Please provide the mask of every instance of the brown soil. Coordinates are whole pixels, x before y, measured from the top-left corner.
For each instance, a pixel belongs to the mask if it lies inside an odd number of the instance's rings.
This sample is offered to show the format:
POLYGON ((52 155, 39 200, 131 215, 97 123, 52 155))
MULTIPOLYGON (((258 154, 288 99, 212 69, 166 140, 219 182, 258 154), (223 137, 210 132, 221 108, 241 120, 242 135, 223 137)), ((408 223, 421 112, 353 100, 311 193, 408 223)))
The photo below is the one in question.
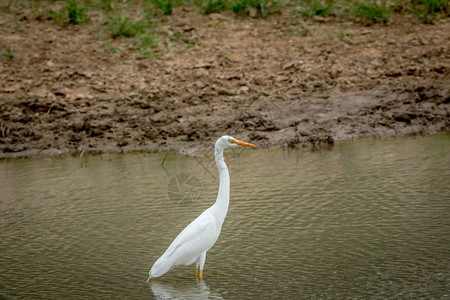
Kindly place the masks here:
MULTIPOLYGON (((432 25, 420 24, 406 19, 387 25, 362 26, 354 23, 320 20, 298 25, 288 13, 263 19, 245 18, 226 13, 206 16, 192 10, 180 8, 160 28, 161 34, 179 33, 186 38, 177 42, 160 41, 159 57, 140 60, 135 59, 135 50, 127 50, 111 53, 99 37, 95 24, 63 28, 51 21, 38 21, 27 13, 15 14, 0 12, 0 46, 7 46, 14 50, 15 58, 0 57, 0 157, 60 154, 65 152, 152 150, 193 148, 215 140, 219 135, 228 134, 263 146, 280 145, 284 147, 327 146, 338 140, 365 137, 400 136, 410 134, 431 134, 450 130, 450 18, 439 20, 432 25), (305 26, 311 31, 306 37, 299 34, 305 26), (187 44, 195 45, 181 52, 187 44)), ((126 47, 130 39, 123 38, 113 41, 117 47, 126 47)))

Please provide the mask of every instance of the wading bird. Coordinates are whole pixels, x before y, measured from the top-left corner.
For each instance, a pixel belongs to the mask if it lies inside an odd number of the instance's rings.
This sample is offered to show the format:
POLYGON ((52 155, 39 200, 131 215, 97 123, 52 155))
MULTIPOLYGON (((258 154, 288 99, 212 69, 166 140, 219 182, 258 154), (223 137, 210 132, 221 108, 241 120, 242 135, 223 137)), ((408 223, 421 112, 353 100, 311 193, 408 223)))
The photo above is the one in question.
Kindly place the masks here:
POLYGON ((214 204, 206 210, 186 227, 175 239, 161 257, 155 262, 150 271, 148 280, 153 277, 158 277, 163 275, 169 271, 172 267, 179 265, 190 265, 195 264, 195 277, 203 278, 203 271, 207 252, 216 242, 220 234, 222 226, 228 210, 230 193, 230 179, 228 169, 224 161, 223 152, 225 148, 234 148, 240 146, 256 147, 255 145, 241 141, 229 136, 222 136, 215 142, 215 160, 219 173, 220 183, 217 198, 214 204))

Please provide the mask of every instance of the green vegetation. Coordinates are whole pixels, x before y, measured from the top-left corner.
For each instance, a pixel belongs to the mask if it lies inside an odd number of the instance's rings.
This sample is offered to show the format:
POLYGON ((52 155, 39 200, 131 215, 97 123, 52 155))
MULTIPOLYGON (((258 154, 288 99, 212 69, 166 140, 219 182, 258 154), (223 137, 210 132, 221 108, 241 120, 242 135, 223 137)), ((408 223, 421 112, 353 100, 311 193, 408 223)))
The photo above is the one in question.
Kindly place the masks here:
POLYGON ((335 37, 340 41, 346 43, 350 45, 356 45, 361 43, 355 41, 349 36, 347 32, 343 31, 341 31, 337 33, 336 32, 335 37))
POLYGON ((354 16, 358 18, 363 21, 367 21, 371 23, 387 23, 390 19, 393 8, 386 4, 380 4, 376 2, 365 2, 359 1, 354 4, 354 16))
POLYGON ((171 15, 172 13, 173 8, 177 1, 175 0, 147 0, 156 7, 161 10, 161 12, 165 15, 171 15))
POLYGON ((104 10, 109 11, 113 10, 114 6, 114 2, 116 1, 112 0, 101 0, 101 2, 99 4, 99 8, 104 9, 104 10))
POLYGON ((117 46, 116 48, 114 45, 110 42, 112 41, 107 40, 105 41, 103 41, 103 43, 106 48, 109 52, 114 53, 118 52, 117 46))
POLYGON ((6 12, 11 12, 11 7, 13 3, 13 1, 12 0, 8 0, 6 4, 0 7, 0 9, 6 12))
POLYGON ((449 1, 447 0, 430 0, 426 1, 422 1, 423 5, 425 6, 425 10, 429 13, 431 14, 438 13, 447 13, 449 8, 449 1))
POLYGON ((87 14, 87 7, 84 7, 79 5, 79 1, 75 0, 67 0, 66 5, 67 16, 70 24, 74 25, 79 24, 85 22, 87 22, 88 19, 87 14))
POLYGON ((336 17, 342 19, 353 19, 365 23, 386 23, 390 20, 393 9, 393 6, 386 4, 386 2, 381 3, 381 4, 375 1, 339 1, 307 0, 300 3, 295 11, 302 16, 308 18, 313 18, 317 16, 322 17, 336 17))
POLYGON ((218 13, 222 11, 224 11, 229 8, 229 5, 226 0, 195 0, 195 2, 196 6, 200 7, 203 13, 205 14, 218 13))
MULTIPOLYGON (((271 11, 277 11, 277 9, 281 8, 282 4, 279 0, 235 0, 234 2, 233 0, 231 7, 233 12, 238 13, 249 10, 250 9, 255 9, 260 13, 262 17, 266 17, 271 11)), ((251 12, 250 15, 252 16, 251 12)))
POLYGON ((302 27, 299 31, 298 33, 303 37, 308 36, 311 34, 311 30, 307 27, 302 27))
POLYGON ((335 2, 333 1, 326 1, 326 2, 319 0, 309 0, 302 2, 297 8, 297 12, 303 16, 309 18, 311 18, 315 16, 325 16, 334 15, 335 13, 335 2))
MULTIPOLYGON (((408 15, 424 23, 432 23, 435 19, 449 17, 449 0, 264 0, 106 0, 39 0, 35 1, 17 0, 5 0, 0 8, 7 13, 15 13, 22 10, 26 10, 38 20, 45 21, 52 21, 62 26, 95 26, 98 37, 108 51, 115 52, 126 50, 134 50, 137 58, 156 57, 160 47, 163 46, 171 51, 181 52, 192 47, 196 44, 187 32, 180 32, 171 28, 167 31, 167 24, 176 7, 185 7, 175 12, 198 11, 206 15, 213 13, 235 13, 237 18, 248 17, 271 17, 276 18, 276 13, 282 10, 292 12, 292 17, 289 23, 291 27, 295 27, 295 32, 301 36, 307 36, 312 34, 311 30, 306 26, 306 22, 339 22, 343 20, 366 24, 383 24, 391 22, 397 14, 408 15)), ((348 44, 354 45, 359 43, 354 41, 344 31, 333 35, 338 40, 348 44)), ((0 57, 14 58, 14 52, 9 48, 1 48, 0 57)))
POLYGON ((443 14, 445 15, 449 13, 449 0, 415 0, 414 11, 415 14, 418 15, 420 20, 425 23, 432 23, 433 20, 436 19, 439 14, 443 14))
POLYGON ((15 58, 15 53, 12 48, 8 47, 2 47, 0 50, 0 58, 13 59, 15 58))
POLYGON ((63 26, 72 25, 77 25, 89 22, 89 17, 88 15, 89 7, 83 5, 82 1, 72 0, 66 0, 63 4, 59 6, 59 9, 50 9, 44 12, 39 5, 39 3, 33 3, 33 8, 31 9, 35 12, 37 20, 53 20, 57 23, 63 26))
POLYGON ((394 13, 411 13, 418 16, 421 21, 425 22, 429 22, 441 16, 446 17, 449 11, 449 0, 385 0, 381 1, 369 0, 346 0, 342 1, 328 0, 303 0, 297 2, 295 12, 305 18, 324 17, 334 17, 338 19, 347 19, 354 20, 359 22, 372 24, 379 23, 386 23, 390 21, 394 13))
POLYGON ((157 58, 157 54, 154 50, 158 48, 159 43, 159 39, 154 34, 150 33, 149 33, 145 35, 140 35, 136 40, 135 45, 136 55, 136 59, 141 59, 149 57, 152 57, 157 58))
POLYGON ((120 15, 124 12, 141 12, 146 11, 151 15, 159 14, 163 16, 171 15, 175 6, 182 6, 192 9, 199 9, 203 14, 219 13, 223 11, 231 11, 241 15, 248 15, 256 17, 251 11, 257 11, 261 17, 265 17, 282 9, 289 10, 293 9, 297 14, 305 18, 324 17, 335 17, 339 19, 347 19, 375 23, 385 23, 389 21, 393 14, 400 12, 410 13, 424 18, 433 19, 440 16, 447 16, 449 9, 449 0, 335 0, 209 0, 133 0, 129 1, 121 0, 58 0, 20 1, 5 0, 5 4, 1 8, 5 11, 12 11, 19 6, 32 8, 42 20, 52 19, 73 25, 88 23, 90 11, 101 10, 104 15, 120 15), (47 6, 48 11, 44 12, 47 6))
MULTIPOLYGON (((159 45, 159 39, 156 35, 152 23, 145 19, 145 15, 140 20, 130 21, 128 17, 114 16, 110 16, 107 23, 111 38, 116 39, 120 37, 129 38, 133 38, 132 42, 128 48, 136 50, 136 58, 141 59, 149 57, 158 57, 155 51, 159 45)), ((116 52, 119 50, 110 43, 106 45, 111 52, 116 52)))
POLYGON ((129 21, 129 18, 127 17, 124 18, 120 16, 110 16, 107 23, 107 26, 110 32, 112 38, 114 39, 118 37, 133 37, 142 32, 146 24, 139 21, 129 21))

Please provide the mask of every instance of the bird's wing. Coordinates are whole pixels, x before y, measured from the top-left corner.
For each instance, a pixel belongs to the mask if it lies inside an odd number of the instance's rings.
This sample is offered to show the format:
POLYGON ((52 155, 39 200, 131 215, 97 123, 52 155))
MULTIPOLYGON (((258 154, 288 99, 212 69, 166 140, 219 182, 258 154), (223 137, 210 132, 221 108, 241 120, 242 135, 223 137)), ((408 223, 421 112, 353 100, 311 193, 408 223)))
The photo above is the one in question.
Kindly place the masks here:
POLYGON ((164 255, 170 255, 178 248, 183 247, 185 251, 194 252, 202 252, 209 249, 213 245, 217 238, 217 226, 215 218, 210 214, 207 210, 189 224, 175 239, 171 244, 164 255))
POLYGON ((158 277, 164 274, 176 265, 188 265, 198 261, 202 253, 210 249, 214 244, 217 239, 220 232, 220 228, 218 228, 216 220, 209 210, 208 209, 193 221, 178 235, 165 252, 154 264, 150 272, 150 277, 158 277))

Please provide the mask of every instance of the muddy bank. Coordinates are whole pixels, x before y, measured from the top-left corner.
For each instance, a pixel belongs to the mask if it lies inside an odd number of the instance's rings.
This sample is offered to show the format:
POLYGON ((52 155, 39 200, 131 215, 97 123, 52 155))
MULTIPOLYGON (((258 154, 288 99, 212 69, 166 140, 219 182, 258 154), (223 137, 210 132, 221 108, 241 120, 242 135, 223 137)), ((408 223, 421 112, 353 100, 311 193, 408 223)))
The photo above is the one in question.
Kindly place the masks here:
POLYGON ((300 28, 283 15, 265 19, 240 18, 230 14, 206 16, 194 11, 184 10, 172 14, 160 32, 182 33, 185 38, 175 43, 162 40, 168 47, 159 47, 157 59, 136 60, 133 51, 126 51, 127 39, 121 37, 112 43, 123 51, 112 52, 98 39, 95 24, 63 28, 49 21, 38 21, 24 12, 18 15, 0 12, 0 44, 14 49, 14 58, 0 57, 0 157, 8 157, 96 151, 158 150, 206 147, 220 135, 227 134, 253 142, 263 147, 278 145, 282 147, 328 147, 338 140, 368 137, 399 136, 413 134, 430 134, 450 131, 450 19, 442 19, 431 25, 412 23, 406 20, 386 25, 363 26, 348 22, 312 22, 307 24, 311 34, 304 36, 298 33, 300 28), (341 33, 350 38, 342 40, 341 33))

